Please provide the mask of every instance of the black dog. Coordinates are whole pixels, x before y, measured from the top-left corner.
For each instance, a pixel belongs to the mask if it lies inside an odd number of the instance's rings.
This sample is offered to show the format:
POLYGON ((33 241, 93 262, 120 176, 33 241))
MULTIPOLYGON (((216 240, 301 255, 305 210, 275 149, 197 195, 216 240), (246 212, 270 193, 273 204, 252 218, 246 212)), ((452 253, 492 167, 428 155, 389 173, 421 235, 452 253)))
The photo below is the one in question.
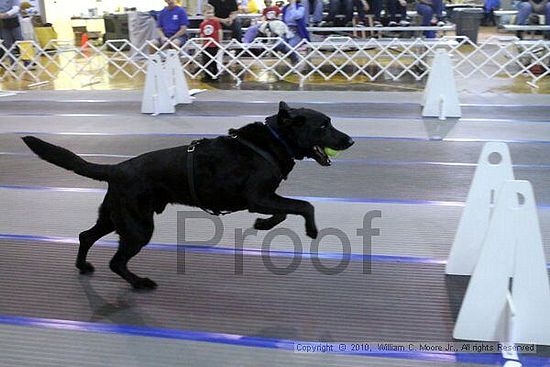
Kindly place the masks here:
POLYGON ((86 177, 108 182, 108 190, 99 211, 97 223, 79 236, 80 244, 76 264, 81 273, 91 273, 95 269, 86 259, 88 251, 97 240, 115 230, 120 238, 118 250, 110 262, 110 268, 136 288, 156 288, 156 283, 149 279, 138 277, 127 268, 128 261, 134 256, 150 241, 154 230, 153 215, 163 212, 168 202, 200 207, 216 214, 243 210, 272 216, 266 219, 257 218, 254 227, 261 230, 271 229, 284 220, 289 213, 304 216, 307 235, 315 239, 318 233, 314 219, 314 207, 306 201, 294 200, 279 196, 275 192, 282 180, 286 178, 294 166, 294 160, 309 157, 315 159, 320 165, 329 166, 331 162, 324 149, 345 150, 353 144, 353 139, 334 128, 329 117, 312 109, 292 109, 281 101, 278 114, 267 118, 265 123, 254 123, 229 131, 230 135, 196 141, 190 145, 150 152, 114 165, 104 165, 87 162, 68 150, 29 136, 23 138, 24 142, 42 159, 86 177))

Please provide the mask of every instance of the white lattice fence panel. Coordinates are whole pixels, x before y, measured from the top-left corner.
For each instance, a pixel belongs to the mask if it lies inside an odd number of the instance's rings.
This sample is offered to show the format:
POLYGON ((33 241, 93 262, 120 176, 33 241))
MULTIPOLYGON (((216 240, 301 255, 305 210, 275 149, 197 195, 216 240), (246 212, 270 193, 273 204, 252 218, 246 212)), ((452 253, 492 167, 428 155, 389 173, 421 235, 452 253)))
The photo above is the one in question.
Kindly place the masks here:
MULTIPOLYGON (((503 40, 497 36, 477 45, 462 37, 444 37, 438 40, 414 39, 355 39, 348 37, 329 37, 321 42, 303 42, 293 47, 279 38, 259 38, 248 44, 232 41, 217 45, 220 49, 218 55, 205 54, 205 39, 192 38, 182 47, 177 49, 185 73, 192 79, 206 75, 216 78, 225 73, 239 83, 247 77, 258 78, 268 74, 275 80, 282 80, 291 76, 298 77, 302 84, 309 76, 330 80, 336 78, 350 81, 359 77, 373 81, 380 79, 401 80, 405 78, 420 80, 429 73, 431 61, 437 49, 443 48, 451 55, 457 77, 508 78, 526 77, 533 85, 550 75, 550 41, 521 41, 510 38, 503 40), (213 74, 207 66, 212 63, 217 64, 217 73, 213 74)), ((71 80, 92 80, 96 78, 112 77, 132 79, 143 76, 146 72, 147 61, 151 53, 158 53, 164 58, 166 50, 148 42, 138 47, 125 40, 111 40, 100 46, 89 44, 85 47, 78 47, 68 41, 53 40, 43 48, 31 41, 18 42, 8 49, 0 42, 0 81, 9 79, 37 81, 54 79, 64 74, 71 80), (31 56, 21 50, 30 44, 33 51, 31 56)))

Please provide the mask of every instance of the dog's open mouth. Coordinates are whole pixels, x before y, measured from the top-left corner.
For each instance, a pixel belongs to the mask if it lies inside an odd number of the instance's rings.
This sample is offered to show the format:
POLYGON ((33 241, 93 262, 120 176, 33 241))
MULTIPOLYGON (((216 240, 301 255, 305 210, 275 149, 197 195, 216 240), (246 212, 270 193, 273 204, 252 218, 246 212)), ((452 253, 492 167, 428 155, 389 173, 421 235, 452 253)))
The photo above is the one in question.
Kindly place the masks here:
POLYGON ((313 151, 312 158, 316 160, 320 165, 325 166, 330 166, 331 164, 331 160, 329 156, 325 153, 325 149, 323 147, 317 146, 313 146, 313 151))

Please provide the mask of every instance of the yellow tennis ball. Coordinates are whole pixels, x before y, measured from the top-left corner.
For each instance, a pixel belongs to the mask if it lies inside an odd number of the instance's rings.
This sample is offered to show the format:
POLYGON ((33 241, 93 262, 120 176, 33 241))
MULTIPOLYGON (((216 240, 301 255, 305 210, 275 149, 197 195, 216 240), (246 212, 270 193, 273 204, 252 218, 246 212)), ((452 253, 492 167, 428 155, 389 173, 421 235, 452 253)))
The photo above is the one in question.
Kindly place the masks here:
POLYGON ((337 155, 341 152, 336 150, 326 147, 324 149, 325 154, 330 157, 332 158, 337 156, 337 155))

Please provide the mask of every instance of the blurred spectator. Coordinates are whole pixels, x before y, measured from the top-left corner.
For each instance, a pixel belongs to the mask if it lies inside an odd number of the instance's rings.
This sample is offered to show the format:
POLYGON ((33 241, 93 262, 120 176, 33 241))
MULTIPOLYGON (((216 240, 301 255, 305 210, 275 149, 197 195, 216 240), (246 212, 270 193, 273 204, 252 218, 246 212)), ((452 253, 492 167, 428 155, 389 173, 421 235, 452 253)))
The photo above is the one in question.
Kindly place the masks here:
POLYGON ((367 0, 369 1, 361 0, 354 0, 354 4, 356 8, 358 13, 359 23, 364 25, 366 22, 366 14, 373 14, 373 25, 376 27, 382 27, 381 17, 381 13, 383 6, 383 0, 367 0))
POLYGON ((359 25, 364 25, 366 22, 366 18, 365 20, 366 14, 370 8, 366 0, 354 0, 353 2, 354 8, 357 12, 358 22, 359 25))
MULTIPOLYGON (((442 19, 443 4, 441 0, 419 0, 416 5, 416 9, 418 13, 422 18, 421 26, 442 26, 445 24, 442 19)), ((436 31, 425 31, 424 34, 426 38, 436 38, 436 31)))
POLYGON ((280 18, 282 12, 280 8, 278 7, 273 5, 272 0, 266 0, 264 1, 265 7, 262 12, 262 18, 264 21, 268 21, 278 19, 280 18))
POLYGON ((329 5, 329 11, 327 16, 325 20, 324 26, 331 27, 335 26, 334 22, 337 15, 344 14, 345 18, 344 17, 344 22, 346 26, 352 26, 354 0, 330 0, 329 5))
POLYGON ((242 37, 241 27, 241 23, 238 17, 238 8, 236 0, 209 0, 208 3, 214 7, 215 11, 215 15, 219 20, 221 24, 223 29, 228 29, 232 31, 232 38, 236 39, 240 41, 242 37))
POLYGON ((288 39, 288 43, 292 46, 296 45, 303 39, 310 40, 309 34, 307 30, 307 15, 304 5, 302 5, 301 0, 290 0, 288 5, 283 8, 283 21, 288 27, 293 36, 288 39))
POLYGON ((182 8, 176 5, 176 0, 165 0, 167 6, 162 11, 158 13, 157 28, 158 38, 152 41, 155 46, 162 48, 170 41, 177 47, 179 47, 187 41, 186 31, 189 23, 186 11, 182 8))
POLYGON ((20 4, 19 0, 0 0, 0 37, 3 41, 3 44, 6 49, 10 49, 16 41, 21 41, 22 39, 21 29, 18 15, 20 8, 20 4))
POLYGON ((500 9, 501 5, 501 4, 500 0, 485 0, 484 7, 483 6, 484 13, 483 20, 482 18, 481 25, 486 26, 496 26, 496 22, 494 16, 494 10, 496 10, 500 9))
MULTIPOLYGON (((308 33, 306 20, 308 14, 305 7, 301 4, 301 0, 290 0, 288 5, 283 8, 283 21, 288 27, 289 33, 285 40, 291 47, 295 47, 303 40, 311 41, 308 33)), ((297 53, 294 50, 290 55, 291 61, 296 64, 299 60, 297 53)), ((288 48, 285 44, 280 44, 276 49, 286 53, 290 50, 288 48)))
POLYGON ((305 1, 304 6, 306 7, 307 11, 308 19, 311 15, 311 22, 307 19, 306 18, 306 23, 308 24, 312 23, 315 26, 319 25, 322 22, 323 18, 323 0, 309 0, 305 1))
POLYGON ((217 18, 214 15, 214 7, 208 3, 203 10, 204 19, 200 25, 200 37, 206 39, 204 42, 205 47, 202 56, 202 63, 212 75, 206 73, 204 79, 207 81, 218 78, 216 76, 218 72, 216 57, 219 49, 219 45, 223 37, 223 33, 221 25, 217 18))
POLYGON ((269 37, 273 35, 274 32, 276 37, 278 34, 278 32, 271 31, 267 23, 280 19, 282 13, 281 9, 276 6, 272 6, 272 0, 264 0, 265 7, 262 13, 261 21, 256 24, 250 26, 244 34, 242 42, 247 43, 251 43, 258 35, 258 33, 262 33, 266 36, 269 37))
POLYGON ((407 19, 407 4, 406 0, 387 0, 387 6, 389 18, 388 26, 407 26, 411 24, 407 19))
MULTIPOLYGON (((517 25, 525 25, 528 23, 529 17, 532 13, 541 14, 545 15, 545 24, 550 26, 550 2, 547 0, 522 0, 518 5, 517 25)), ((550 33, 548 30, 545 34, 545 38, 550 38, 550 33)), ((522 38, 522 33, 518 31, 518 37, 522 38)))

